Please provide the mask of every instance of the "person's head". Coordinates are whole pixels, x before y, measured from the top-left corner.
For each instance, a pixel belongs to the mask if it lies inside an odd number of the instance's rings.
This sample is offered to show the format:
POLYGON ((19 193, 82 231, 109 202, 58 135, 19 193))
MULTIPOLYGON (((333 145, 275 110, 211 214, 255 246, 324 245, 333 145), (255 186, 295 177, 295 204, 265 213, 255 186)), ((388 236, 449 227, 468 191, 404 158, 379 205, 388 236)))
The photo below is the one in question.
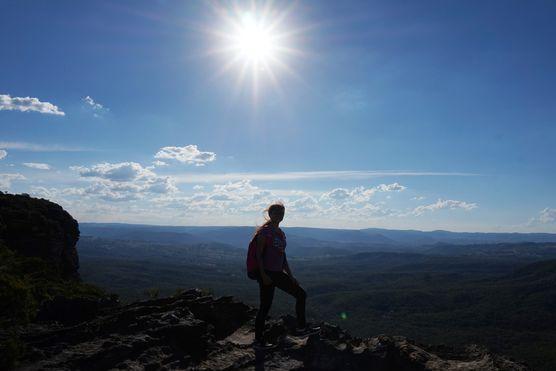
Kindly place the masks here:
POLYGON ((280 202, 276 202, 267 207, 264 211, 269 214, 267 218, 265 215, 265 223, 255 229, 255 234, 262 228, 267 225, 273 222, 277 224, 283 220, 285 212, 285 206, 280 202))
POLYGON ((269 206, 265 211, 267 211, 269 218, 269 222, 279 223, 283 220, 285 212, 285 208, 283 204, 280 202, 276 202, 269 206))

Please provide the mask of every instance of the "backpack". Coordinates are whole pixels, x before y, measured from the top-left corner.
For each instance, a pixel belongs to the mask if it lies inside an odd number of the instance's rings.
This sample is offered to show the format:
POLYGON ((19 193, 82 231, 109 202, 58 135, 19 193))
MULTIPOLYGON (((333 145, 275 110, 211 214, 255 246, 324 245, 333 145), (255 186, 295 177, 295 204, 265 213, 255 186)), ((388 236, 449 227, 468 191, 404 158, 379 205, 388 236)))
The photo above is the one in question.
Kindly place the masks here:
MULTIPOLYGON (((246 262, 247 270, 248 277, 252 279, 256 279, 256 273, 259 269, 257 258, 257 237, 259 233, 263 233, 267 239, 266 246, 270 246, 273 242, 274 234, 272 227, 264 226, 254 235, 249 244, 248 249, 246 262)), ((263 255, 264 257, 264 250, 263 255)))

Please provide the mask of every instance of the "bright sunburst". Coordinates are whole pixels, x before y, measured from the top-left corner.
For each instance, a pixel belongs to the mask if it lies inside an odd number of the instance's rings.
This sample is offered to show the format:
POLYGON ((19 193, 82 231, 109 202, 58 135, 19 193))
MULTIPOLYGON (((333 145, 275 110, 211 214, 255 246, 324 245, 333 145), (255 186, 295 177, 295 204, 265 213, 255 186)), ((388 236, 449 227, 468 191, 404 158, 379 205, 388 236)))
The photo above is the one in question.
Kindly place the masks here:
POLYGON ((292 9, 276 9, 270 2, 264 3, 253 2, 247 9, 237 6, 230 8, 216 7, 218 22, 209 31, 215 38, 216 47, 211 54, 217 54, 221 55, 222 66, 215 75, 230 74, 236 78, 236 93, 248 87, 252 90, 255 100, 261 87, 270 83, 279 91, 281 90, 279 82, 283 73, 296 76, 289 64, 292 62, 292 56, 301 54, 295 47, 296 36, 300 33, 288 20, 288 16, 292 9))
POLYGON ((238 27, 233 36, 232 49, 237 53, 237 57, 241 58, 244 62, 252 64, 268 64, 272 59, 277 57, 278 44, 276 39, 271 30, 260 21, 256 20, 251 14, 247 13, 242 18, 241 22, 238 27))

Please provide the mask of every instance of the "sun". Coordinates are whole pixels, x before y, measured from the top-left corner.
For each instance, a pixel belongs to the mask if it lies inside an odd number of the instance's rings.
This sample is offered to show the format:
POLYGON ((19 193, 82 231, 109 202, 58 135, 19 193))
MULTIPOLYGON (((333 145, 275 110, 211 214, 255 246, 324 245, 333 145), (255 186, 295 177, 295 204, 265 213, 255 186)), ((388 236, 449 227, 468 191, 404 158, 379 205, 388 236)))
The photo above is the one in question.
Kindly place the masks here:
POLYGON ((278 9, 273 2, 252 2, 248 8, 242 8, 237 5, 222 6, 215 7, 216 21, 209 30, 213 40, 209 55, 218 55, 219 68, 215 73, 215 79, 227 74, 235 79, 235 93, 250 88, 255 99, 262 87, 271 86, 280 91, 284 75, 298 77, 292 65, 294 58, 302 55, 297 46, 297 38, 301 32, 290 21, 289 16, 292 12, 292 7, 278 9))
POLYGON ((237 57, 247 63, 255 64, 267 64, 277 57, 279 47, 277 37, 272 32, 270 28, 259 20, 254 19, 252 15, 248 13, 242 17, 241 22, 238 27, 233 36, 232 47, 237 57))

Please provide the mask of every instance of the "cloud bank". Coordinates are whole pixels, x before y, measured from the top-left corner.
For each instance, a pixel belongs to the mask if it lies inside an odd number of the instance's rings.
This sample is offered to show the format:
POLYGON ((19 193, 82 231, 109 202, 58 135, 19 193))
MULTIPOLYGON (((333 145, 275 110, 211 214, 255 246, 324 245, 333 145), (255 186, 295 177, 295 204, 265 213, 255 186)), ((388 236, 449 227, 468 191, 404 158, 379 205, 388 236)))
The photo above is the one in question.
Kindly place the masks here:
POLYGON ((168 176, 159 176, 149 169, 145 168, 138 163, 134 162, 110 163, 104 162, 91 167, 75 166, 71 166, 70 169, 77 171, 82 178, 92 178, 93 182, 90 186, 79 188, 66 188, 61 192, 66 195, 78 195, 92 197, 98 196, 100 198, 107 201, 126 201, 143 199, 153 194, 172 194, 178 191, 172 178, 168 176))

